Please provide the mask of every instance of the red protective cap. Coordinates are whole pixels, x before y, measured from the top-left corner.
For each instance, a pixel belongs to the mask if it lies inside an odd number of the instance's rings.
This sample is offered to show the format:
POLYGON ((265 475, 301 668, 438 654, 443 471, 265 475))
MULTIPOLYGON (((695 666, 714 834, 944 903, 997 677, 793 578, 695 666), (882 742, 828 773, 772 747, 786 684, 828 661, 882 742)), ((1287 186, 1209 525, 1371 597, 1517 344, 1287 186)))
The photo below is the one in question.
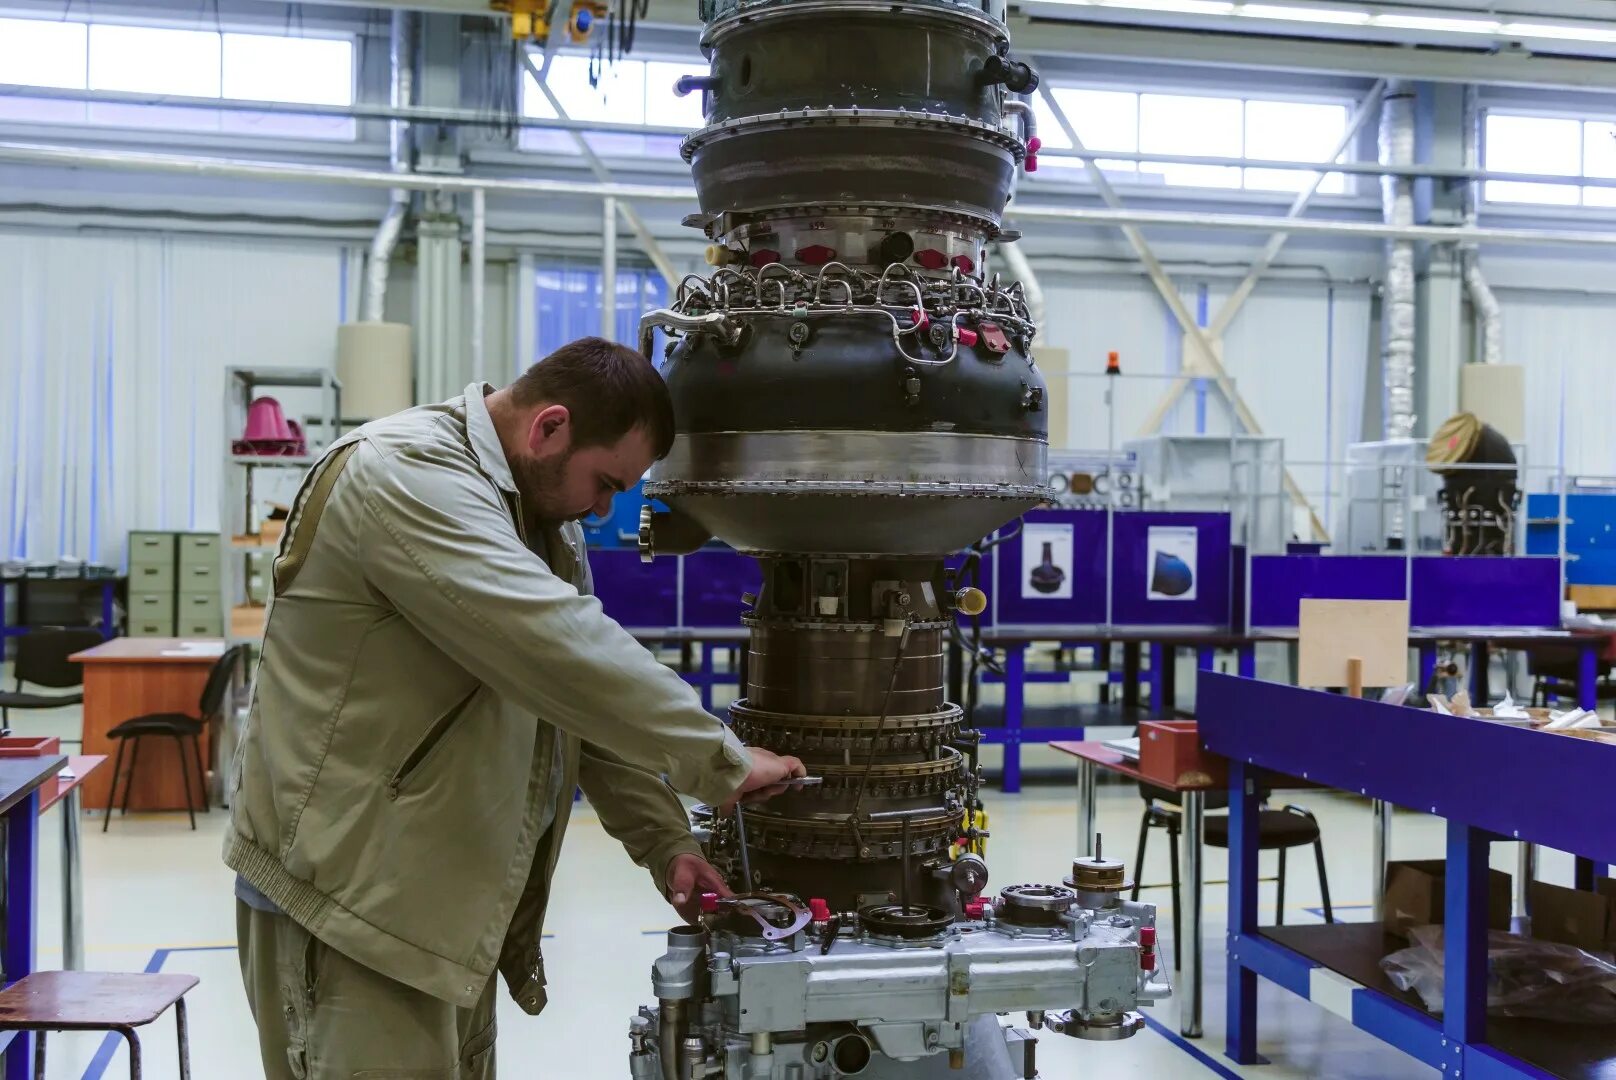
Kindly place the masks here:
POLYGON ((974 920, 979 920, 983 917, 987 905, 985 900, 979 899, 975 899, 966 903, 964 907, 964 912, 967 917, 974 920))
POLYGON ((717 911, 719 898, 718 894, 711 892, 703 892, 700 897, 700 904, 702 913, 713 913, 717 911))
POLYGON ((961 345, 968 347, 973 347, 977 344, 979 336, 976 331, 961 327, 958 331, 958 339, 961 345))
POLYGON ((832 915, 827 901, 822 898, 810 898, 809 907, 814 922, 827 922, 832 915))
POLYGON ((780 261, 780 253, 772 249, 759 249, 751 252, 749 257, 750 263, 754 268, 760 268, 780 261))
POLYGON ((1140 927, 1139 934, 1139 939, 1141 947, 1147 949, 1153 948, 1156 942, 1156 928, 1151 926, 1140 927))
POLYGON ((1026 154, 1024 160, 1024 172, 1033 173, 1038 170, 1037 155, 1041 147, 1041 139, 1033 137, 1026 142, 1026 154))
POLYGON ((822 265, 836 258, 835 250, 825 245, 816 244, 800 248, 795 253, 796 260, 809 265, 822 265))
POLYGON ((916 250, 912 257, 916 263, 929 270, 940 270, 947 266, 949 261, 945 252, 932 248, 916 250))
POLYGON ((1141 969, 1148 972, 1154 970, 1156 965, 1156 953, 1152 950, 1147 951, 1142 951, 1140 958, 1141 969))
POLYGON ((930 325, 930 321, 928 313, 922 308, 911 309, 912 326, 919 329, 924 330, 930 325))
POLYGON ((964 274, 968 275, 973 273, 975 269, 974 260, 969 256, 961 254, 953 257, 950 261, 951 265, 957 268, 964 274))

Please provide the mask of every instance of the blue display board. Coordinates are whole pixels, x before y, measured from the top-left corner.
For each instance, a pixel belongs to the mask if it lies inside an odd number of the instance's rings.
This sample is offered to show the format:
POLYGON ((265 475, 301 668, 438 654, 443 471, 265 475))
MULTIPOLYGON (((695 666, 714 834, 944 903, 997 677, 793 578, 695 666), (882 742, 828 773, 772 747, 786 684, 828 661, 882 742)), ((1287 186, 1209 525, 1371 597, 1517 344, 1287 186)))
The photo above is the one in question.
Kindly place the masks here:
POLYGON ((1413 559, 1410 622, 1415 627, 1559 627, 1561 623, 1560 561, 1555 557, 1420 556, 1413 559))
POLYGON ((703 550, 684 557, 684 596, 682 625, 691 628, 740 627, 743 615, 748 609, 741 599, 744 593, 758 594, 762 584, 761 568, 756 560, 727 548, 703 550))
POLYGON ((1106 620, 1105 567, 1106 545, 1106 515, 1103 511, 1083 510, 1030 511, 1023 517, 1019 533, 995 546, 992 582, 994 593, 990 607, 996 625, 1102 625, 1106 620))
POLYGON ((600 600, 607 614, 623 626, 634 628, 678 626, 678 559, 663 558, 647 563, 642 561, 637 549, 624 549, 590 551, 589 558, 594 584, 594 593, 600 600))
POLYGON ((1113 514, 1112 605, 1110 623, 1119 626, 1225 628, 1231 625, 1231 579, 1230 516, 1222 513, 1166 512, 1142 511, 1113 514))
MULTIPOLYGON (((1580 585, 1616 585, 1616 492, 1570 494, 1566 496, 1566 554, 1573 557, 1565 567, 1566 583, 1580 585)), ((1555 494, 1531 494, 1527 499, 1526 555, 1559 556, 1560 497, 1555 494)))
POLYGON ((1298 626, 1301 599, 1401 600, 1405 597, 1408 567, 1404 557, 1392 555, 1340 555, 1291 554, 1254 556, 1250 561, 1250 626, 1257 628, 1293 628, 1298 626))

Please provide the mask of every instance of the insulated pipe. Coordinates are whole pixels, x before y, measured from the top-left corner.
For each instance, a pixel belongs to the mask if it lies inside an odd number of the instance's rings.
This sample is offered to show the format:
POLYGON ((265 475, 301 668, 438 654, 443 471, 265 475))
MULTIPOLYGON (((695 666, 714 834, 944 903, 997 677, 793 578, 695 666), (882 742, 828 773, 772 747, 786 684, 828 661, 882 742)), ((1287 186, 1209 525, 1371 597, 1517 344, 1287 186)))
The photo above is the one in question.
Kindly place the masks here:
MULTIPOLYGON (((1463 276, 1471 300, 1480 337, 1482 363, 1501 364, 1503 354, 1501 305, 1485 278, 1480 264, 1479 253, 1474 244, 1466 244, 1463 250, 1463 276)), ((1477 87, 1467 86, 1464 99, 1464 145, 1466 170, 1475 170, 1479 163, 1480 125, 1479 94, 1477 87)), ((1481 197, 1480 183, 1474 181, 1466 185, 1466 225, 1473 227, 1478 223, 1481 197)))
POLYGON ((486 237, 486 193, 481 188, 472 192, 472 221, 470 251, 470 303, 472 380, 480 384, 485 378, 485 309, 486 237))
MULTIPOLYGON (((371 244, 364 296, 363 322, 380 322, 384 320, 385 299, 391 257, 396 247, 410 201, 409 191, 401 186, 390 189, 388 208, 378 227, 371 244)), ((395 8, 391 16, 389 53, 391 69, 391 104, 396 108, 407 105, 412 95, 412 67, 408 28, 409 12, 395 8)), ((394 174, 410 172, 406 143, 407 127, 402 120, 394 120, 389 123, 389 167, 394 174)))
POLYGON ((728 315, 723 312, 712 312, 697 316, 685 315, 665 309, 659 309, 647 313, 640 319, 640 352, 648 359, 655 360, 651 355, 655 342, 654 332, 659 326, 686 332, 697 332, 712 333, 728 344, 733 344, 739 336, 739 328, 731 326, 728 315))
POLYGON ((1029 315, 1036 329, 1041 332, 1045 324, 1046 312, 1045 298, 1036 274, 1025 254, 1016 242, 997 244, 997 251, 1004 258, 1008 271, 1022 284, 1029 315))
MULTIPOLYGON (((1388 244, 1384 311, 1385 331, 1382 359, 1386 406, 1385 434, 1389 438, 1412 438, 1415 424, 1415 388, 1416 289, 1414 245, 1411 239, 1397 237, 1388 244)), ((1380 155, 1382 162, 1393 166, 1411 164, 1415 155, 1414 87, 1406 81, 1396 80, 1390 83, 1382 105, 1380 132, 1380 155)), ((1390 227, 1403 228, 1414 225, 1413 182, 1407 178, 1388 176, 1382 182, 1384 220, 1390 227)))
POLYGON ((1037 172, 1037 157, 1043 147, 1037 133, 1036 115, 1029 103, 1015 98, 1008 98, 1003 105, 1003 113, 1019 117, 1025 146, 1024 171, 1030 173, 1037 172))
POLYGON ((617 302, 617 238, 616 219, 618 210, 616 198, 608 196, 602 200, 601 305, 601 337, 611 341, 616 341, 617 302))

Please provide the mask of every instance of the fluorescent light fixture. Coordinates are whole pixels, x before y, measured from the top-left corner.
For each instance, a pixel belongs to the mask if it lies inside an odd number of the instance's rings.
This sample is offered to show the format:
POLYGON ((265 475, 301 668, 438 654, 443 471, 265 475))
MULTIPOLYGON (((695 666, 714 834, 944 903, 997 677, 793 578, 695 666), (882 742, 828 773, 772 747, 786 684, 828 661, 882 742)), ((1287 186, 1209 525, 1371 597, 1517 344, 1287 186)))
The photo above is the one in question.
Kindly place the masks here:
POLYGON ((1374 17, 1370 11, 1326 8, 1309 8, 1279 5, 1247 3, 1241 6, 1235 13, 1245 17, 1282 21, 1322 23, 1340 25, 1366 25, 1374 17))
POLYGON ((1102 6, 1134 10, 1203 15, 1227 15, 1234 13, 1235 5, 1231 0, 1102 0, 1102 6))
POLYGON ((1508 22, 1502 26, 1500 32, 1502 36, 1590 42, 1616 43, 1616 29, 1603 29, 1590 26, 1579 26, 1564 24, 1551 24, 1508 22))
POLYGON ((1501 28, 1499 21, 1412 15, 1381 14, 1374 16, 1369 25, 1388 28, 1460 33, 1497 34, 1501 28))

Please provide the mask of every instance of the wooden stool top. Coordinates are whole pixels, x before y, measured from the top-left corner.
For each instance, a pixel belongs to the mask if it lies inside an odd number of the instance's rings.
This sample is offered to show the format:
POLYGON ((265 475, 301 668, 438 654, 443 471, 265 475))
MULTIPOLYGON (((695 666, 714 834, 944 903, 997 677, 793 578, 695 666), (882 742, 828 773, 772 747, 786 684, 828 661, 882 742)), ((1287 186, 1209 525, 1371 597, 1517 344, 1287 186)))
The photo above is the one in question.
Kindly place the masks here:
POLYGON ((0 1029, 103 1030, 118 1027, 138 1027, 152 1023, 199 982, 197 977, 188 974, 102 973, 68 971, 47 971, 30 974, 0 993, 0 1029))

